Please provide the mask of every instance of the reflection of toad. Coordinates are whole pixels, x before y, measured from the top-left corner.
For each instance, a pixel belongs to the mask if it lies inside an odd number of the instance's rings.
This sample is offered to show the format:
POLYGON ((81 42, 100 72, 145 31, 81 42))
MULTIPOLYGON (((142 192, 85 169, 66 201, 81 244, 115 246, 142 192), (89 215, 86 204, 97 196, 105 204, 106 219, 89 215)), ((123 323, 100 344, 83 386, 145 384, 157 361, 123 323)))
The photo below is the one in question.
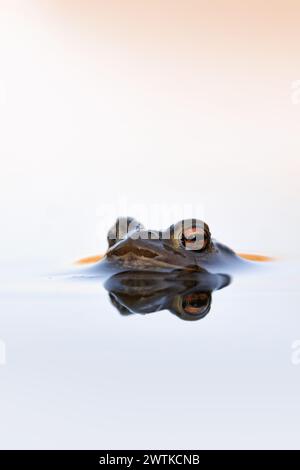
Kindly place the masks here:
POLYGON ((118 273, 109 278, 104 285, 109 294, 112 303, 122 315, 129 315, 135 313, 144 314, 151 313, 163 310, 168 310, 182 319, 187 320, 197 320, 202 318, 208 314, 211 307, 212 295, 212 291, 220 289, 226 286, 230 283, 230 277, 226 275, 216 274, 211 274, 203 272, 188 272, 180 270, 168 274, 155 272, 149 272, 135 271, 118 273))

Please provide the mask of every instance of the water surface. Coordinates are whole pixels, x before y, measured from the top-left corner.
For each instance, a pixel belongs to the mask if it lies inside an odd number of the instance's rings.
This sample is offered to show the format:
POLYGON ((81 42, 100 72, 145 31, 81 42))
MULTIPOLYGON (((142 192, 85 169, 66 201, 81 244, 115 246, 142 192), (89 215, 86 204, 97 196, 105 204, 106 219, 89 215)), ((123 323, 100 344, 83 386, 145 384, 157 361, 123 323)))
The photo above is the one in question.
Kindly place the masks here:
POLYGON ((107 292, 100 281, 73 281, 41 276, 31 272, 17 279, 15 273, 10 276, 2 271, 0 337, 5 346, 6 356, 0 367, 0 403, 1 423, 0 440, 2 448, 255 448, 298 447, 300 368, 293 347, 300 338, 299 295, 299 272, 296 263, 279 262, 257 272, 237 277, 231 285, 213 293, 211 311, 204 319, 193 322, 183 321, 165 310, 145 315, 122 316, 112 305, 107 292))

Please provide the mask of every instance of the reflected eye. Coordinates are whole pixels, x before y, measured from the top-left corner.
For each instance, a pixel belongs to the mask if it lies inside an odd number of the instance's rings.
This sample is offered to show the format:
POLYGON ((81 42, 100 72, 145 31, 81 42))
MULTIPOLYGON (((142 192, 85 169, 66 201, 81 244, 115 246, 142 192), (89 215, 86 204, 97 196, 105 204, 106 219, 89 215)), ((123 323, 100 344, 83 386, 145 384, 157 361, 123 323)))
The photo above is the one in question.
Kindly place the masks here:
POLYGON ((176 314, 177 316, 183 320, 192 321, 198 320, 203 318, 209 313, 211 306, 211 292, 194 292, 183 296, 177 296, 173 299, 172 312, 176 314))
POLYGON ((205 293, 196 293, 185 296, 182 301, 182 308, 186 314, 193 315, 201 315, 204 313, 206 313, 207 309, 210 305, 210 295, 205 293))
POLYGON ((181 246, 186 249, 200 252, 205 250, 209 246, 210 240, 210 232, 208 226, 203 222, 199 220, 193 219, 185 220, 178 223, 174 226, 174 238, 179 240, 181 246))

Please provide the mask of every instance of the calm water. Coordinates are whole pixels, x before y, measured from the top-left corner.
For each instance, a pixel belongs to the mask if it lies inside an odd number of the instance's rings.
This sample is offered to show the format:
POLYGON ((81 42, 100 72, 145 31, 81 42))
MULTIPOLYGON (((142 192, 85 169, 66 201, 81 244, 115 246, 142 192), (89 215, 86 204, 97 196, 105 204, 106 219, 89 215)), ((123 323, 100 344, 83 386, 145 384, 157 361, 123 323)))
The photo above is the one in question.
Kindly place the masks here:
POLYGON ((300 338, 300 221, 299 216, 300 138, 300 32, 295 2, 277 2, 271 16, 260 5, 245 9, 243 2, 219 2, 218 10, 212 2, 172 2, 172 8, 161 8, 160 2, 120 2, 116 16, 114 2, 48 2, 18 0, 0 3, 0 110, 1 136, 0 207, 1 219, 0 274, 0 448, 295 448, 299 446, 300 338), (133 215, 148 228, 163 229, 185 218, 196 217, 208 221, 213 237, 236 250, 281 257, 285 260, 236 277, 231 285, 213 293, 210 312, 198 322, 185 322, 166 310, 146 315, 122 316, 112 304, 101 282, 73 282, 46 275, 82 256, 106 251, 106 232, 119 215, 133 215))
POLYGON ((0 332, 2 353, 0 371, 0 405, 1 423, 0 440, 2 448, 233 448, 298 447, 300 376, 295 341, 300 339, 300 321, 299 272, 297 263, 278 262, 253 273, 237 277, 230 286, 213 293, 211 310, 204 319, 193 322, 183 321, 165 310, 146 315, 122 316, 111 303, 107 292, 100 281, 84 282, 47 278, 20 270, 19 278, 2 270, 0 332))

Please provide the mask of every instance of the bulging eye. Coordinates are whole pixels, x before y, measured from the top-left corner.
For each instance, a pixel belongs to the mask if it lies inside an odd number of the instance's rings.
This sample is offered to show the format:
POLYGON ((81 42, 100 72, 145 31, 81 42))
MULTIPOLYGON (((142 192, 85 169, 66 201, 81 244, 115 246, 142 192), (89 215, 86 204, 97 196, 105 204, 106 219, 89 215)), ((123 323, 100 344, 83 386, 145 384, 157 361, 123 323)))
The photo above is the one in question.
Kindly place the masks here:
POLYGON ((181 239, 181 243, 184 247, 185 249, 190 250, 201 251, 205 249, 207 244, 207 238, 205 235, 205 231, 200 229, 195 228, 191 228, 187 230, 185 230, 182 234, 181 239))
POLYGON ((188 219, 177 223, 174 227, 174 238, 178 240, 181 246, 186 249, 200 252, 205 250, 209 246, 211 239, 209 228, 204 222, 196 219, 188 219))
POLYGON ((143 225, 135 219, 131 217, 119 217, 109 231, 107 237, 108 244, 110 249, 114 245, 119 241, 127 237, 128 233, 138 230, 143 229, 143 225))

